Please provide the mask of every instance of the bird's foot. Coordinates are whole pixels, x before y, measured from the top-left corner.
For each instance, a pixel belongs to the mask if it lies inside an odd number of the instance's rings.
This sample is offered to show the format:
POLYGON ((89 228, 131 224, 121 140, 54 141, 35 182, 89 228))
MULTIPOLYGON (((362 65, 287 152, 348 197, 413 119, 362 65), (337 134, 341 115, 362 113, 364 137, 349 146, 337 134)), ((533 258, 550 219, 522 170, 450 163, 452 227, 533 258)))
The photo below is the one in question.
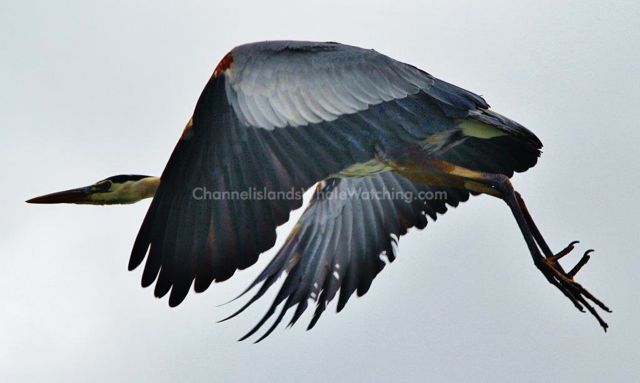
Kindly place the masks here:
POLYGON ((598 321, 602 328, 607 331, 608 325, 600 316, 594 307, 594 305, 607 312, 612 312, 607 306, 594 296, 582 286, 574 280, 575 276, 588 261, 593 250, 589 250, 585 252, 580 260, 569 272, 565 272, 559 262, 560 259, 570 253, 574 248, 578 241, 574 241, 558 253, 550 257, 542 258, 535 263, 539 270, 544 274, 548 281, 559 289, 574 305, 578 309, 583 312, 585 307, 598 321))

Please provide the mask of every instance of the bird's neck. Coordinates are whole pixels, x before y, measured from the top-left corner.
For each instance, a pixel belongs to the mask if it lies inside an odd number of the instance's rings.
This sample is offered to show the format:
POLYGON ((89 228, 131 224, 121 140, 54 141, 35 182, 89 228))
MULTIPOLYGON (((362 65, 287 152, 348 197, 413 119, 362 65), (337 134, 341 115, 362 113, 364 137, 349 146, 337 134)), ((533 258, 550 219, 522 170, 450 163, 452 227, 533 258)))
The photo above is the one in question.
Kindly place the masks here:
POLYGON ((140 199, 152 198, 155 194, 160 184, 160 177, 148 177, 140 180, 135 185, 136 189, 140 196, 140 199))
POLYGON ((113 186, 111 192, 107 194, 97 194, 92 197, 97 204, 129 204, 137 202, 144 199, 153 197, 160 183, 160 177, 147 177, 136 181, 129 181, 122 184, 116 185, 113 186))

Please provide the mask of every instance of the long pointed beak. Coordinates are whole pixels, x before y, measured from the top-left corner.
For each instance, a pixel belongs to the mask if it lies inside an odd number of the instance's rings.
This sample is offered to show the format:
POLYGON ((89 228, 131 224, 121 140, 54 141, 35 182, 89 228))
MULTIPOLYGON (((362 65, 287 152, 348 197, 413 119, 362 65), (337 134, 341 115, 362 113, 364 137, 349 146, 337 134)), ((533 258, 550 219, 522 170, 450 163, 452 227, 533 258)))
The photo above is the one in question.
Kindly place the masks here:
POLYGON ((33 198, 26 201, 27 203, 42 204, 74 203, 84 203, 88 202, 88 198, 92 193, 91 187, 90 186, 84 187, 67 190, 53 193, 33 198))

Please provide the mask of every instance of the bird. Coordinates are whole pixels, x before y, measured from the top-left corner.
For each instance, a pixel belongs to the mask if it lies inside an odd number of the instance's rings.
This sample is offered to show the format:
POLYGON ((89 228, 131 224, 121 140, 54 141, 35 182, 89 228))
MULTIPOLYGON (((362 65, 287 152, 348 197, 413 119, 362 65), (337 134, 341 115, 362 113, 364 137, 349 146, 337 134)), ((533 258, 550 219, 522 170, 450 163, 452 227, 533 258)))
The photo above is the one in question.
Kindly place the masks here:
POLYGON ((512 186, 511 177, 536 165, 543 145, 537 136, 525 127, 493 110, 481 96, 444 81, 420 69, 373 50, 332 42, 288 41, 263 41, 236 46, 216 65, 160 177, 126 174, 107 178, 91 185, 33 198, 26 202, 37 204, 67 203, 101 205, 126 204, 153 198, 132 247, 128 268, 132 271, 144 263, 141 281, 143 288, 155 284, 154 295, 161 298, 168 294, 169 306, 178 306, 191 290, 204 293, 213 282, 229 280, 236 271, 250 267, 276 243, 276 228, 289 220, 290 212, 302 206, 304 192, 316 185, 311 200, 278 252, 241 296, 257 288, 254 295, 226 321, 240 313, 264 295, 284 275, 284 280, 267 312, 241 340, 256 334, 272 316, 274 321, 257 342, 270 335, 290 310, 294 310, 289 324, 294 325, 311 304, 316 305, 307 329, 313 328, 328 305, 338 295, 337 312, 343 309, 354 292, 360 297, 368 291, 375 277, 397 256, 399 238, 413 228, 424 229, 427 224, 473 196, 486 195, 503 200, 514 216, 535 266, 579 311, 588 311, 606 332, 608 326, 597 310, 612 311, 573 278, 590 259, 591 249, 568 272, 558 262, 575 248, 576 240, 555 254, 540 233, 521 196, 512 186))

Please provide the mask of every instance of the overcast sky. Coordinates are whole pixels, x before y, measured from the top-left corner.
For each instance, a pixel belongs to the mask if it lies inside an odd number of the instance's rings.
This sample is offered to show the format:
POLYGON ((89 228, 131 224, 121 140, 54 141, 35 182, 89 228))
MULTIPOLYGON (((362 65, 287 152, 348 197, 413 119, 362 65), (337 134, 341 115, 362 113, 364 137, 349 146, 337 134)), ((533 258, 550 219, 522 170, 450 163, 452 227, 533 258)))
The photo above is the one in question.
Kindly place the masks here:
MULTIPOLYGON (((636 380, 640 375, 640 266, 638 221, 640 88, 640 3, 636 1, 395 1, 215 2, 108 1, 98 5, 83 1, 1 1, 0 6, 0 146, 2 175, 0 209, 0 381, 211 381, 454 381, 591 382, 636 380), (64 205, 34 206, 23 203, 25 199, 123 173, 160 174, 203 87, 221 56, 240 43, 270 39, 331 40, 375 49, 484 96, 494 109, 533 129, 546 146, 538 166, 514 179, 548 241, 557 251, 576 238, 583 242, 568 262, 574 263, 582 251, 592 247, 597 251, 578 279, 613 308, 606 335, 591 316, 579 313, 534 267, 524 242, 506 205, 488 197, 477 197, 450 212, 423 231, 413 231, 401 240, 399 259, 381 273, 365 298, 352 299, 342 314, 334 314, 334 304, 310 333, 301 324, 290 330, 279 329, 262 344, 235 341, 259 319, 270 300, 264 300, 233 321, 214 323, 240 306, 216 306, 232 298, 253 279, 275 251, 264 254, 257 265, 198 295, 192 294, 175 310, 139 286, 141 271, 126 271, 130 248, 148 204, 106 207, 64 205)), ((279 229, 280 239, 291 228, 289 223, 279 229)))

